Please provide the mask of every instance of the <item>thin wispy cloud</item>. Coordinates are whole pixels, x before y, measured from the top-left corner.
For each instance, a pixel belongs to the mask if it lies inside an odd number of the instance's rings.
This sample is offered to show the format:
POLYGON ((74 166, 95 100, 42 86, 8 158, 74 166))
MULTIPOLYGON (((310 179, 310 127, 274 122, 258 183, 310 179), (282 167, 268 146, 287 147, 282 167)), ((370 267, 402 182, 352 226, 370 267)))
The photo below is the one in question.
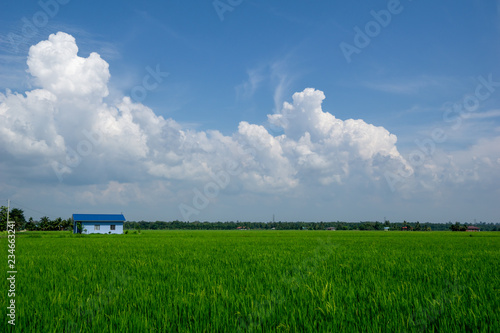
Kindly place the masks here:
POLYGON ((300 73, 291 71, 288 61, 289 57, 286 57, 285 59, 272 63, 270 67, 270 77, 272 84, 274 88, 274 93, 273 97, 274 101, 274 109, 276 112, 280 110, 285 100, 285 95, 290 93, 291 85, 297 80, 300 73))
POLYGON ((292 93, 290 89, 292 85, 298 78, 301 73, 294 73, 289 63, 290 53, 279 61, 275 61, 247 70, 248 79, 235 87, 237 99, 249 99, 253 98, 256 92, 263 87, 265 87, 271 91, 274 102, 274 110, 279 111, 282 107, 283 103, 288 95, 292 93))
POLYGON ((482 119, 499 118, 500 116, 500 110, 491 110, 487 111, 474 113, 468 113, 463 116, 466 119, 482 119))
POLYGON ((240 99, 248 99, 253 97, 255 93, 261 86, 264 81, 270 77, 266 72, 264 68, 259 68, 255 69, 251 69, 247 70, 248 79, 244 82, 235 87, 237 98, 240 99))
POLYGON ((369 89, 394 94, 399 94, 408 95, 417 94, 429 89, 442 89, 444 88, 449 89, 450 85, 453 85, 453 78, 421 76, 410 79, 401 79, 397 78, 390 82, 384 81, 374 81, 364 82, 362 85, 369 89))
POLYGON ((181 42, 185 46, 192 50, 199 50, 199 47, 189 39, 182 34, 182 33, 168 25, 165 21, 159 19, 150 13, 146 11, 140 10, 135 10, 136 13, 141 19, 145 25, 151 25, 153 26, 170 38, 174 39, 181 42))

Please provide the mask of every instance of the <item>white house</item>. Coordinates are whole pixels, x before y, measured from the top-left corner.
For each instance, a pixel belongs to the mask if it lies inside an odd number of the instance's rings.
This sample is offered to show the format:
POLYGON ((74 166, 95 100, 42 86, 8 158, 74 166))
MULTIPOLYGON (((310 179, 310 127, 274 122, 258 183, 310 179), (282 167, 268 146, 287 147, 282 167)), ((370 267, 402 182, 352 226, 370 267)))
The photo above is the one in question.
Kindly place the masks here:
POLYGON ((73 214, 74 233, 78 233, 89 234, 93 233, 108 234, 123 234, 123 225, 125 221, 125 217, 121 214, 73 214))

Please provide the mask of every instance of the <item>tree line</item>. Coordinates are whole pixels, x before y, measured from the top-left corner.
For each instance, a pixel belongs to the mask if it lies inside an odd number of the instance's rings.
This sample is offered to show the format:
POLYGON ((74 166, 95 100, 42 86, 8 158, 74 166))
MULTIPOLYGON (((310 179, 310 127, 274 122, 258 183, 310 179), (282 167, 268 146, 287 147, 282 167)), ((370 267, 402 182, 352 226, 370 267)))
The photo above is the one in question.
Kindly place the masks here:
MULTIPOLYGON (((192 222, 187 222, 175 220, 170 222, 160 221, 151 222, 145 221, 128 221, 124 222, 124 230, 131 230, 233 230, 238 228, 251 230, 324 230, 330 228, 334 228, 337 230, 384 230, 387 226, 389 231, 405 230, 410 231, 465 231, 469 225, 474 225, 480 227, 481 231, 500 231, 500 224, 488 223, 481 222, 476 224, 472 224, 456 222, 440 223, 403 222, 377 221, 343 222, 339 221, 333 222, 254 222, 247 221, 205 222, 196 221, 192 222)), ((35 221, 31 216, 27 222, 23 210, 16 208, 11 208, 9 215, 9 220, 14 221, 16 230, 43 231, 68 231, 73 229, 73 222, 72 218, 64 219, 60 217, 53 219, 45 216, 35 221)), ((7 224, 7 207, 1 205, 0 210, 0 231, 5 231, 7 224)))
MULTIPOLYGON (((219 222, 198 221, 188 222, 175 220, 170 222, 160 221, 151 222, 145 221, 126 221, 124 224, 124 229, 161 230, 233 230, 238 228, 251 230, 306 230, 324 230, 330 228, 334 228, 337 230, 383 230, 387 226, 389 231, 397 231, 401 230, 414 231, 447 231, 451 230, 455 231, 457 225, 461 226, 460 230, 465 231, 468 225, 473 225, 467 223, 463 225, 459 222, 452 224, 451 222, 445 223, 435 223, 405 222, 395 222, 385 221, 384 223, 376 221, 345 222, 338 221, 334 222, 246 222, 239 221, 219 222)), ((475 225, 480 227, 482 231, 500 231, 500 224, 488 223, 481 222, 475 225)))
MULTIPOLYGON (((16 230, 41 231, 55 231, 72 230, 73 226, 73 222, 72 218, 67 219, 63 219, 59 217, 55 219, 50 219, 49 217, 45 216, 36 221, 31 217, 26 221, 23 210, 16 208, 12 208, 9 213, 9 220, 15 222, 15 226, 16 230)), ((5 231, 7 226, 7 207, 1 205, 0 210, 0 231, 5 231)))

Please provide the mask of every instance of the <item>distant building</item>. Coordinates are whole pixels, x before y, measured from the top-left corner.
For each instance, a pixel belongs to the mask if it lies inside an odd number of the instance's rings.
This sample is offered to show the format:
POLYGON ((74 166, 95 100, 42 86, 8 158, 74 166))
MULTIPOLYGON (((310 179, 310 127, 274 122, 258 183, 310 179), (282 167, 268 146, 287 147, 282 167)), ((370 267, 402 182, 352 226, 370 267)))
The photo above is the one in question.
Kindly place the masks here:
POLYGON ((108 234, 108 233, 115 234, 123 234, 123 225, 125 221, 125 217, 121 214, 73 214, 74 233, 80 233, 89 234, 93 233, 108 234))
POLYGON ((479 232, 480 230, 480 228, 473 226, 469 226, 466 231, 469 232, 479 232))
POLYGON ((384 227, 384 231, 389 231, 390 227, 384 227))
POLYGON ((402 229, 402 231, 407 231, 408 229, 408 227, 407 226, 403 226, 402 229))
POLYGON ((330 227, 326 228, 326 230, 334 231, 337 229, 334 227, 330 227))

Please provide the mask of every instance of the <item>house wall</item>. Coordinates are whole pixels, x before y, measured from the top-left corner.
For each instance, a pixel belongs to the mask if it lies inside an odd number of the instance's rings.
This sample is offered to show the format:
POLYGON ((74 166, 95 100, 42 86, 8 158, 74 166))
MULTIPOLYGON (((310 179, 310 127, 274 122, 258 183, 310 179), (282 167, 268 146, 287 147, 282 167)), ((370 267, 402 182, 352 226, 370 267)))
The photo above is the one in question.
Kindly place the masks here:
POLYGON ((100 222, 94 221, 96 222, 82 222, 82 229, 83 229, 82 233, 85 234, 97 233, 104 234, 109 234, 107 233, 116 234, 123 234, 123 222, 100 222), (116 225, 115 230, 111 230, 110 227, 112 225, 116 225), (100 230, 95 230, 95 229, 96 224, 100 226, 100 230), (86 229, 87 231, 84 230, 86 229))

